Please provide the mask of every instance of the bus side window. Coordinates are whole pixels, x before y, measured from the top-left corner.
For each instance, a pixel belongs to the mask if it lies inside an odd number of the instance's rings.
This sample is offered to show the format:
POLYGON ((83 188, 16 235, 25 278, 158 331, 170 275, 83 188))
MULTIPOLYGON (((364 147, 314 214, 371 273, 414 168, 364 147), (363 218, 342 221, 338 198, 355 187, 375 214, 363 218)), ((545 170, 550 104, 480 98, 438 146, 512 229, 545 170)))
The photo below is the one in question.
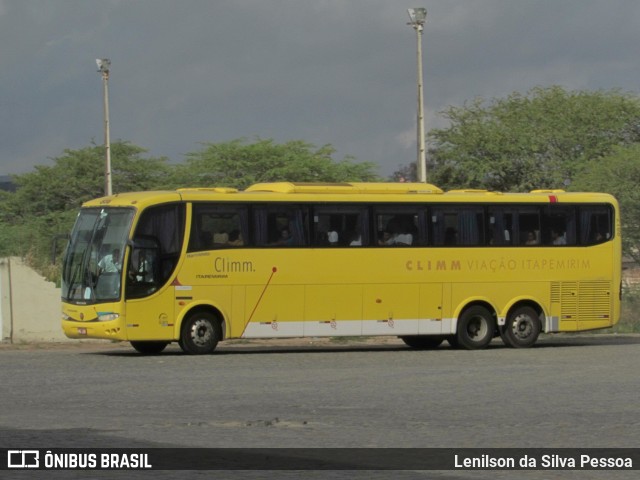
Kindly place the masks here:
POLYGON ((160 266, 159 261, 160 243, 156 237, 150 236, 139 236, 133 239, 131 253, 127 270, 127 298, 138 298, 146 296, 156 291, 162 285, 157 281, 160 277, 160 266))
POLYGON ((375 233, 377 237, 374 242, 379 246, 395 246, 402 247, 426 244, 426 229, 424 225, 425 211, 418 206, 400 207, 391 207, 381 206, 376 208, 374 216, 375 233))
POLYGON ((610 206, 604 205, 587 205, 579 207, 580 236, 580 244, 585 245, 593 245, 605 242, 612 238, 612 210, 610 206))
POLYGON ((463 207, 437 207, 432 209, 431 219, 433 236, 435 245, 454 246, 452 245, 480 246, 485 244, 484 233, 485 225, 483 208, 478 207, 468 206, 463 207))
POLYGON ((249 235, 248 218, 248 209, 244 206, 232 206, 213 203, 194 203, 188 252, 202 251, 220 248, 238 247, 243 246, 247 243, 249 235))
POLYGON ((555 246, 572 245, 576 245, 576 223, 575 208, 571 207, 564 207, 555 205, 543 208, 543 243, 547 245, 555 246))
POLYGON ((536 246, 541 244, 540 213, 539 207, 522 207, 518 209, 517 216, 517 228, 519 236, 517 244, 523 246, 536 246))
POLYGON ((368 210, 364 207, 359 206, 337 205, 315 205, 313 209, 312 221, 313 245, 321 247, 354 247, 366 245, 367 241, 368 223, 368 210))
POLYGON ((257 245, 262 246, 280 246, 284 247, 299 246, 303 246, 308 244, 308 232, 307 209, 303 207, 287 206, 261 206, 254 209, 254 227, 257 245))
POLYGON ((489 208, 489 224, 488 228, 489 234, 489 244, 499 246, 512 245, 513 241, 513 213, 504 211, 501 209, 495 208, 497 209, 489 208))
POLYGON ((385 225, 379 235, 379 245, 386 246, 408 246, 413 245, 415 232, 411 218, 407 216, 394 215, 385 222, 383 220, 378 222, 385 225))
MULTIPOLYGON (((154 273, 153 291, 157 290, 168 281, 178 264, 184 238, 186 213, 184 204, 167 204, 148 208, 143 211, 134 233, 134 238, 142 238, 153 239, 154 263, 153 269, 154 273)), ((127 291, 127 295, 132 294, 127 291)))

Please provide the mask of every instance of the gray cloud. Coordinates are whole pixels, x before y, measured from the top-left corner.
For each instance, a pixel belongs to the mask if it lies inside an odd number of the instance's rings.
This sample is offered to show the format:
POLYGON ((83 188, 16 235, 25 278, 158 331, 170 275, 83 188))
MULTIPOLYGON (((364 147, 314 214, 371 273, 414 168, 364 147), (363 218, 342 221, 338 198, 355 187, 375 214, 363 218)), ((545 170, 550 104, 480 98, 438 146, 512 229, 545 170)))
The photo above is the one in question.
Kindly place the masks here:
POLYGON ((241 137, 253 138, 300 139, 319 145, 331 142, 340 157, 347 155, 378 164, 383 175, 415 159, 415 120, 416 98, 415 32, 407 25, 406 7, 426 6, 429 12, 424 37, 425 85, 427 128, 444 125, 437 112, 478 96, 496 97, 542 85, 560 84, 572 88, 637 90, 639 67, 634 50, 640 25, 640 4, 634 0, 425 0, 421 2, 380 0, 319 0, 312 2, 285 0, 186 0, 179 2, 164 0, 0 0, 0 123, 0 174, 22 173, 69 148, 82 148, 93 140, 102 143, 102 84, 93 59, 105 56, 113 60, 110 84, 112 137, 127 140, 179 162, 185 153, 199 149, 199 142, 219 142, 241 137))

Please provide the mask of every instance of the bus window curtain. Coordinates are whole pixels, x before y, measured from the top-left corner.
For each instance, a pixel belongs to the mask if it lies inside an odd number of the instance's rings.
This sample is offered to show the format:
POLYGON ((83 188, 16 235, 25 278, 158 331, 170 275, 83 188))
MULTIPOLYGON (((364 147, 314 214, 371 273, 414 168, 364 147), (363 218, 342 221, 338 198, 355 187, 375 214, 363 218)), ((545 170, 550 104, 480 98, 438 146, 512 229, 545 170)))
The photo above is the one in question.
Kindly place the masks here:
POLYGON ((477 212, 469 212, 463 211, 458 214, 458 242, 463 245, 479 245, 479 228, 477 220, 477 212))
POLYGON ((577 241, 576 228, 576 217, 574 212, 572 212, 567 216, 566 223, 566 241, 568 245, 576 245, 577 241))
POLYGON ((587 208, 582 208, 580 212, 580 243, 584 245, 592 243, 595 238, 595 232, 591 232, 593 227, 591 221, 592 217, 592 212, 587 208))
POLYGON ((158 239, 163 254, 175 254, 179 253, 182 245, 183 217, 183 207, 179 205, 150 209, 144 214, 145 216, 136 231, 136 236, 152 236, 158 239))
POLYGON ((289 217, 289 226, 293 241, 293 245, 306 245, 304 222, 304 216, 302 210, 297 210, 293 211, 289 217))
POLYGON ((266 245, 268 242, 268 228, 267 213, 266 209, 262 208, 256 208, 254 212, 255 232, 255 240, 257 245, 262 246, 266 245))
POLYGON ((240 225, 239 225, 244 245, 250 244, 249 233, 249 227, 248 223, 249 221, 249 217, 247 208, 240 208, 238 211, 240 225))

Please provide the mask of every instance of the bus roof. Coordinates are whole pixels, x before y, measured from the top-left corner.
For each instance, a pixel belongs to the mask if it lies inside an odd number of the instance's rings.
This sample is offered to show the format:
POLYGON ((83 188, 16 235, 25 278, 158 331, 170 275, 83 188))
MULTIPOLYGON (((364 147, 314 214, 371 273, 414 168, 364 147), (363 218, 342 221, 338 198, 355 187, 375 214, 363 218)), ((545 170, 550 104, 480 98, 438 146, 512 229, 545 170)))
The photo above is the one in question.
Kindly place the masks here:
POLYGON ((294 182, 277 182, 275 183, 259 183, 246 188, 246 192, 300 193, 356 194, 360 194, 419 193, 425 193, 440 194, 444 192, 441 189, 433 185, 426 183, 365 183, 361 182, 347 183, 316 183, 294 182))
POLYGON ((528 193, 507 193, 474 189, 459 189, 445 192, 436 186, 425 183, 365 183, 361 182, 327 183, 276 182, 255 184, 243 191, 227 187, 205 188, 182 188, 171 191, 154 191, 123 193, 96 199, 84 203, 82 207, 95 207, 106 206, 143 208, 150 205, 183 201, 239 201, 243 202, 266 201, 293 201, 310 202, 319 201, 342 201, 372 203, 384 201, 395 202, 427 202, 461 203, 470 202, 509 203, 529 203, 600 202, 617 203, 611 195, 604 193, 568 192, 561 190, 534 190, 528 193))

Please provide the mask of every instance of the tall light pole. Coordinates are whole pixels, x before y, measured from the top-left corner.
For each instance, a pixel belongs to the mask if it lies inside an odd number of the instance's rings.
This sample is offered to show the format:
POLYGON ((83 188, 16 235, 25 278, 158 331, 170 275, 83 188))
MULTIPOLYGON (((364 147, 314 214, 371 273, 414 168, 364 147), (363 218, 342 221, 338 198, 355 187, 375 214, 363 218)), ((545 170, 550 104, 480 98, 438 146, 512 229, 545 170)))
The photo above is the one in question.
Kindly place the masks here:
POLYGON ((427 12, 425 8, 409 8, 408 12, 411 21, 407 24, 413 27, 417 35, 417 80, 418 100, 417 123, 417 168, 420 182, 427 182, 427 166, 426 161, 425 138, 424 115, 423 86, 422 49, 422 37, 424 24, 426 20, 427 12))
POLYGON ((103 81, 103 92, 104 114, 104 135, 105 157, 105 195, 108 196, 112 195, 111 161, 110 144, 109 110, 108 85, 111 61, 105 58, 95 60, 98 67, 98 72, 101 73, 103 81))

